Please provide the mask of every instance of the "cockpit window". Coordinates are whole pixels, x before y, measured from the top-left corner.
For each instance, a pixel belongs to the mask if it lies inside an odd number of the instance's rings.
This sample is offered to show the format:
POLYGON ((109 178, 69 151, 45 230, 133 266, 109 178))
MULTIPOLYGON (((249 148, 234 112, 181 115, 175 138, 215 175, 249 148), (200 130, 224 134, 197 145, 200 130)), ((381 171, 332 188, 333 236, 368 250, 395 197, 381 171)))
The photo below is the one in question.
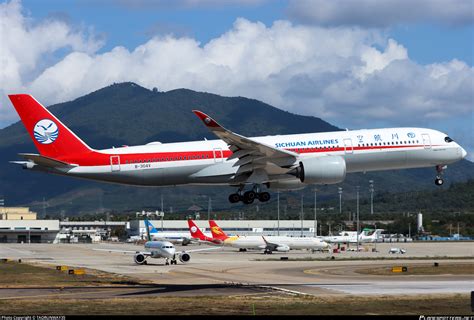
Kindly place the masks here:
POLYGON ((454 141, 454 140, 447 136, 447 138, 446 136, 444 140, 446 140, 444 141, 449 143, 454 141))

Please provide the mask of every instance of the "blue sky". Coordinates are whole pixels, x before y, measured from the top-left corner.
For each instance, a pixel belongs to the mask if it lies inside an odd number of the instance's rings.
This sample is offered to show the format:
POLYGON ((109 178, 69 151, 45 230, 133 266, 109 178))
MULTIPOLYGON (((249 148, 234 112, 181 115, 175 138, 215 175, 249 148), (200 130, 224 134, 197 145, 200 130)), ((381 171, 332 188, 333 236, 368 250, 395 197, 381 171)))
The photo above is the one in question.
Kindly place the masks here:
POLYGON ((0 3, 2 41, 0 53, 3 73, 0 77, 0 129, 18 119, 5 97, 8 92, 29 91, 46 105, 70 100, 114 82, 133 81, 149 88, 158 86, 162 91, 182 87, 231 96, 245 96, 258 99, 290 112, 320 117, 340 127, 355 128, 369 128, 391 126, 423 126, 447 132, 463 144, 474 160, 474 67, 474 5, 472 1, 388 0, 384 1, 308 0, 155 0, 70 0, 9 0, 0 3))
MULTIPOLYGON (((107 51, 119 45, 132 49, 144 42, 152 35, 153 30, 164 33, 172 32, 178 35, 190 36, 204 43, 220 35, 231 28, 237 17, 244 17, 252 21, 260 21, 269 26, 276 20, 288 19, 287 9, 288 1, 278 0, 266 1, 253 5, 232 5, 216 7, 207 6, 199 7, 182 7, 145 5, 136 7, 111 1, 88 1, 72 0, 68 1, 58 0, 24 0, 23 5, 35 19, 41 19, 49 17, 68 17, 72 24, 94 26, 95 30, 106 37, 106 43, 101 51, 107 51)), ((436 25, 432 23, 419 22, 393 26, 386 29, 388 34, 408 48, 410 56, 413 60, 423 64, 450 60, 456 57, 472 66, 474 58, 474 25, 436 25)))

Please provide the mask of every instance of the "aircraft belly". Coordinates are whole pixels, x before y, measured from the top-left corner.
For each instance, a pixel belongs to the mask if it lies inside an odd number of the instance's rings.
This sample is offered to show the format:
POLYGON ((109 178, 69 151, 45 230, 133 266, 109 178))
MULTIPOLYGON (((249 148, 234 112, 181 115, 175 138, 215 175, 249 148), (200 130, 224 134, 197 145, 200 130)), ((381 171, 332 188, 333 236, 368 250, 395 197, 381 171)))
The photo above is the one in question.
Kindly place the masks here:
POLYGON ((81 167, 75 168, 69 171, 66 175, 95 180, 101 180, 109 182, 125 184, 149 186, 161 186, 200 183, 226 183, 230 181, 230 176, 212 177, 202 177, 198 179, 191 177, 193 174, 209 166, 209 164, 198 164, 196 165, 188 165, 168 167, 160 167, 141 169, 135 169, 123 164, 120 171, 111 171, 109 166, 81 167))
POLYGON ((429 147, 431 148, 412 150, 395 150, 380 152, 380 151, 368 153, 360 153, 345 155, 344 157, 346 161, 347 172, 362 172, 369 171, 390 170, 428 167, 443 164, 448 164, 459 160, 459 156, 453 148, 437 147, 429 147))
POLYGON ((407 162, 409 167, 426 166, 433 166, 441 164, 448 164, 459 160, 459 157, 456 152, 453 148, 437 147, 432 147, 432 148, 420 150, 416 152, 412 152, 408 154, 407 162))
POLYGON ((407 152, 403 150, 399 150, 395 151, 382 152, 370 153, 362 153, 347 155, 345 156, 347 169, 347 172, 376 171, 379 170, 385 170, 398 169, 405 168, 407 164, 407 152))

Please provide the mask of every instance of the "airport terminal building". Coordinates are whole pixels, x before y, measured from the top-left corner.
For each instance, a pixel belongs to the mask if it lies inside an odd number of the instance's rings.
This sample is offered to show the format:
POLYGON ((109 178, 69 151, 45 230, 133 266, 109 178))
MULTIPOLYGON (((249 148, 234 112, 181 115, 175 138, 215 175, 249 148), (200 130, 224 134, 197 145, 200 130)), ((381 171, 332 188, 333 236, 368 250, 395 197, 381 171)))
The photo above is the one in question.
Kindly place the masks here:
MULTIPOLYGON (((216 220, 216 223, 229 235, 272 235, 293 236, 314 236, 315 225, 314 220, 280 220, 279 222, 276 220, 216 220)), ((189 232, 187 220, 150 220, 158 231, 169 232, 189 232)), ((144 220, 132 220, 130 223, 129 235, 134 236, 140 236, 145 237, 146 231, 144 220)), ((195 220, 196 225, 204 232, 210 232, 210 228, 207 220, 195 220)))

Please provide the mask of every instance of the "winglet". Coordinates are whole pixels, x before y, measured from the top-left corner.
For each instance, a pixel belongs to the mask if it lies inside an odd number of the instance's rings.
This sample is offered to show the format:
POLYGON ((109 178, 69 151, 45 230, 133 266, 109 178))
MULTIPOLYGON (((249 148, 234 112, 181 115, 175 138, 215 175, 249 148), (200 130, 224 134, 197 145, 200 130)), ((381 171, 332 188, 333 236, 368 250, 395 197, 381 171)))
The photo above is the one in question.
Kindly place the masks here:
POLYGON ((225 129, 220 125, 212 118, 206 114, 198 110, 193 110, 193 114, 194 112, 203 122, 208 128, 217 129, 215 128, 223 130, 225 129))

